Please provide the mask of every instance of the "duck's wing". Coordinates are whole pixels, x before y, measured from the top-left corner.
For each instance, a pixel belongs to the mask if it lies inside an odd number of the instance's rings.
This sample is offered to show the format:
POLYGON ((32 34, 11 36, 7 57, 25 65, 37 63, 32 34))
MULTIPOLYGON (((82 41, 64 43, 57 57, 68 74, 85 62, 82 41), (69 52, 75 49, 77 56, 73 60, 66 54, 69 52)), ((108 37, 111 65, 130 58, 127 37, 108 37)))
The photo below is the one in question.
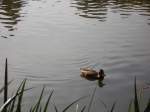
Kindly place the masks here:
POLYGON ((92 72, 96 72, 96 71, 90 68, 80 68, 80 71, 92 72))

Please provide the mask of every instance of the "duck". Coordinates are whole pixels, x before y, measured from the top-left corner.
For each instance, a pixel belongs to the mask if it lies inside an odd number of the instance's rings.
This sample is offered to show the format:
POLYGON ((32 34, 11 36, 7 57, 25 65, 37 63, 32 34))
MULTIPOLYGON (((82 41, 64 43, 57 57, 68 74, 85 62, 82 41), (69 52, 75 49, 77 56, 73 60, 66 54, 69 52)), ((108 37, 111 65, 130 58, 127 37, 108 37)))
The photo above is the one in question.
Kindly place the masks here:
POLYGON ((97 71, 92 69, 93 68, 80 68, 81 76, 82 77, 86 78, 87 79, 92 79, 90 80, 95 79, 93 80, 98 79, 99 80, 103 80, 106 75, 105 74, 103 69, 100 69, 98 73, 97 71))

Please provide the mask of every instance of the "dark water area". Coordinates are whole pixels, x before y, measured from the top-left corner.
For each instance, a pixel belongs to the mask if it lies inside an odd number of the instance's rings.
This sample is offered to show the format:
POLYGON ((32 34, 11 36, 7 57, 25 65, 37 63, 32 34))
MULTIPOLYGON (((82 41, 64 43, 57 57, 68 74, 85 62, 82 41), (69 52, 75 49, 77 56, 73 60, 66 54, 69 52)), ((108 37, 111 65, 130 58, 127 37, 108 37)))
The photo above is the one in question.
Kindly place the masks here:
MULTIPOLYGON (((115 100, 116 102, 117 100, 116 111, 126 112, 128 108, 127 108, 130 101, 133 96, 133 90, 134 78, 136 75, 139 90, 144 87, 150 82, 150 39, 150 0, 0 0, 0 69, 1 73, 0 78, 0 85, 2 86, 3 82, 3 78, 5 58, 8 57, 9 69, 9 80, 13 79, 14 80, 10 88, 10 92, 13 92, 16 87, 24 78, 28 79, 27 87, 37 87, 25 95, 24 107, 29 106, 37 99, 41 91, 42 85, 46 85, 47 88, 44 96, 48 95, 49 89, 54 88, 54 95, 51 101, 56 103, 60 110, 73 101, 82 96, 91 94, 97 85, 97 88, 94 101, 91 110, 93 112, 105 111, 105 107, 101 102, 102 99, 108 106, 109 109, 115 100), (102 82, 86 80, 80 77, 80 67, 90 67, 98 71, 101 67, 105 70, 106 76, 102 82)), ((149 97, 150 90, 148 89, 143 91, 144 101, 145 103, 149 97)), ((78 103, 79 107, 80 108, 90 100, 88 98, 78 103)), ((75 111, 75 107, 74 107, 69 111, 75 111)), ((53 108, 52 104, 49 108, 53 108)))
MULTIPOLYGON (((108 1, 104 0, 75 0, 72 2, 72 6, 77 8, 77 12, 78 11, 76 14, 82 17, 88 18, 92 18, 96 19, 100 21, 106 21, 109 16, 108 14, 111 12, 113 13, 117 13, 123 18, 127 18, 133 14, 138 13, 139 15, 146 16, 150 16, 149 14, 150 10, 150 1, 146 0, 106 0, 108 1)), ((149 20, 149 18, 146 19, 149 20)))
MULTIPOLYGON (((13 31, 18 28, 14 27, 17 25, 20 20, 21 22, 20 16, 21 18, 21 16, 20 12, 22 7, 23 7, 25 2, 18 0, 1 0, 0 3, 0 21, 1 19, 0 23, 4 26, 2 27, 6 27, 4 28, 8 30, 8 31, 13 32, 13 31)), ((1 35, 1 37, 6 38, 8 37, 5 35, 1 35)), ((9 36, 14 36, 13 33, 11 34, 10 32, 9 36)))

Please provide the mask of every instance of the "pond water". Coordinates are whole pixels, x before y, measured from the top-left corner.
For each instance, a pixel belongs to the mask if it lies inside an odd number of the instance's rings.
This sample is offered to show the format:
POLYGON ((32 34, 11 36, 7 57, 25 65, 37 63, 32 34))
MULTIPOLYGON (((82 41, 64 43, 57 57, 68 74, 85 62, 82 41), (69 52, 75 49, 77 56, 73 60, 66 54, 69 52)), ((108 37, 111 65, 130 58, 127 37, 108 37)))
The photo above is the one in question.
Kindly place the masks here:
MULTIPOLYGON (((92 94, 93 90, 97 86, 95 97, 91 110, 93 112, 105 111, 105 108, 101 101, 105 102, 109 109, 115 100, 117 102, 116 111, 125 112, 131 99, 133 96, 133 91, 134 77, 137 76, 138 87, 143 87, 144 84, 150 82, 150 17, 150 0, 0 0, 0 64, 1 76, 0 84, 3 85, 3 79, 5 58, 8 57, 9 69, 9 80, 14 80, 10 88, 10 95, 22 79, 27 78, 29 87, 37 87, 26 94, 25 105, 29 105, 36 101, 41 91, 42 85, 46 85, 46 90, 45 95, 48 95, 49 89, 54 88, 54 94, 52 100, 57 105, 60 110, 62 109, 73 101, 82 96, 92 94), (102 68, 105 70, 106 76, 103 82, 99 83, 96 81, 89 81, 80 77, 80 67, 90 67, 96 70, 102 68)), ((89 102, 90 97, 78 103, 80 108, 89 102)), ((149 90, 145 90, 143 94, 146 102, 149 95, 149 90)), ((75 110, 74 106, 70 111, 75 110)), ((52 111, 54 110, 51 104, 52 111)))

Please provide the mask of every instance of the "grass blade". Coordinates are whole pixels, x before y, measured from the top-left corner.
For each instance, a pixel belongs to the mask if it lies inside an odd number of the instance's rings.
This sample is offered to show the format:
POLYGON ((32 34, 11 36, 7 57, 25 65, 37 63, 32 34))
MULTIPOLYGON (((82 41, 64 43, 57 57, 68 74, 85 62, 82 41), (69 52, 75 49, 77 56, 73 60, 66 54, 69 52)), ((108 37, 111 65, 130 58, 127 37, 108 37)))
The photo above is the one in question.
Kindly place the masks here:
MULTIPOLYGON (((15 97, 9 108, 9 112, 13 112, 15 103, 16 101, 16 97, 15 97)), ((16 92, 16 96, 18 94, 23 84, 24 80, 23 80, 18 88, 16 92)))
POLYGON ((107 106, 105 102, 99 98, 99 100, 103 105, 107 112, 108 112, 108 110, 107 106))
POLYGON ((13 101, 16 96, 13 97, 9 99, 1 106, 0 111, 1 112, 5 112, 6 111, 5 108, 13 101))
POLYGON ((54 91, 53 89, 49 96, 45 106, 44 109, 44 111, 42 112, 46 112, 47 110, 48 105, 51 98, 54 91))
POLYGON ((30 112, 32 112, 33 108, 32 110, 33 107, 31 107, 29 111, 30 112))
POLYGON ((5 72, 4 85, 4 104, 7 100, 8 92, 8 68, 7 59, 6 57, 5 66, 5 72))
POLYGON ((89 104, 88 108, 88 112, 90 112, 90 111, 94 97, 96 91, 97 85, 94 90, 89 104))
POLYGON ((132 112, 132 102, 133 104, 132 99, 129 104, 128 111, 128 112, 132 112))
POLYGON ((42 112, 42 107, 40 105, 39 110, 38 112, 42 112))
MULTIPOLYGON (((15 97, 11 104, 8 112, 13 112, 16 99, 16 97, 15 97)), ((18 92, 20 95, 20 92, 19 92, 24 81, 22 81, 22 82, 18 88, 16 94, 17 96, 18 92)), ((27 91, 32 89, 34 88, 28 88, 23 91, 27 91)))
POLYGON ((134 106, 135 112, 140 112, 138 99, 137 93, 136 82, 136 78, 135 76, 134 85, 134 96, 135 94, 134 99, 134 106))
POLYGON ((144 112, 150 112, 150 99, 149 99, 146 109, 145 108, 144 112))
POLYGON ((21 107, 22 99, 23 95, 26 82, 26 78, 25 80, 23 80, 22 86, 18 99, 16 112, 21 112, 21 107))
MULTIPOLYGON (((8 68, 7 63, 7 59, 6 57, 5 66, 5 70, 4 83, 4 105, 7 100, 8 92, 8 70, 7 66, 8 68)), ((3 108, 5 109, 2 111, 6 112, 7 110, 7 108, 3 108)))
MULTIPOLYGON (((4 89, 4 85, 0 90, 0 93, 2 93, 4 89)), ((9 85, 11 84, 13 80, 12 80, 8 82, 8 86, 9 85)))
POLYGON ((58 108, 56 106, 54 102, 53 106, 54 105, 55 112, 58 112, 58 108))
POLYGON ((74 101, 65 108, 62 112, 66 112, 71 106, 82 99, 84 99, 86 96, 82 97, 80 97, 80 98, 74 101))
POLYGON ((85 112, 84 111, 86 107, 85 105, 81 110, 81 112, 85 112))
POLYGON ((33 108, 32 112, 38 112, 41 100, 42 100, 42 98, 44 91, 45 87, 43 87, 43 88, 38 101, 37 103, 33 108))
MULTIPOLYGON (((4 83, 4 105, 6 101, 7 101, 8 93, 8 68, 7 59, 6 57, 5 66, 5 70, 4 83)), ((2 111, 6 112, 7 110, 7 108, 3 108, 5 109, 2 111)))
POLYGON ((79 106, 77 103, 76 108, 76 112, 78 112, 79 106))
POLYGON ((36 110, 36 112, 38 112, 38 110, 40 106, 40 102, 41 102, 44 91, 45 87, 43 87, 39 100, 37 103, 36 110))
POLYGON ((17 94, 10 98, 1 106, 0 111, 0 112, 4 112, 6 107, 17 97, 20 93, 17 94))
POLYGON ((110 112, 113 112, 116 104, 116 102, 113 103, 113 104, 110 112))

